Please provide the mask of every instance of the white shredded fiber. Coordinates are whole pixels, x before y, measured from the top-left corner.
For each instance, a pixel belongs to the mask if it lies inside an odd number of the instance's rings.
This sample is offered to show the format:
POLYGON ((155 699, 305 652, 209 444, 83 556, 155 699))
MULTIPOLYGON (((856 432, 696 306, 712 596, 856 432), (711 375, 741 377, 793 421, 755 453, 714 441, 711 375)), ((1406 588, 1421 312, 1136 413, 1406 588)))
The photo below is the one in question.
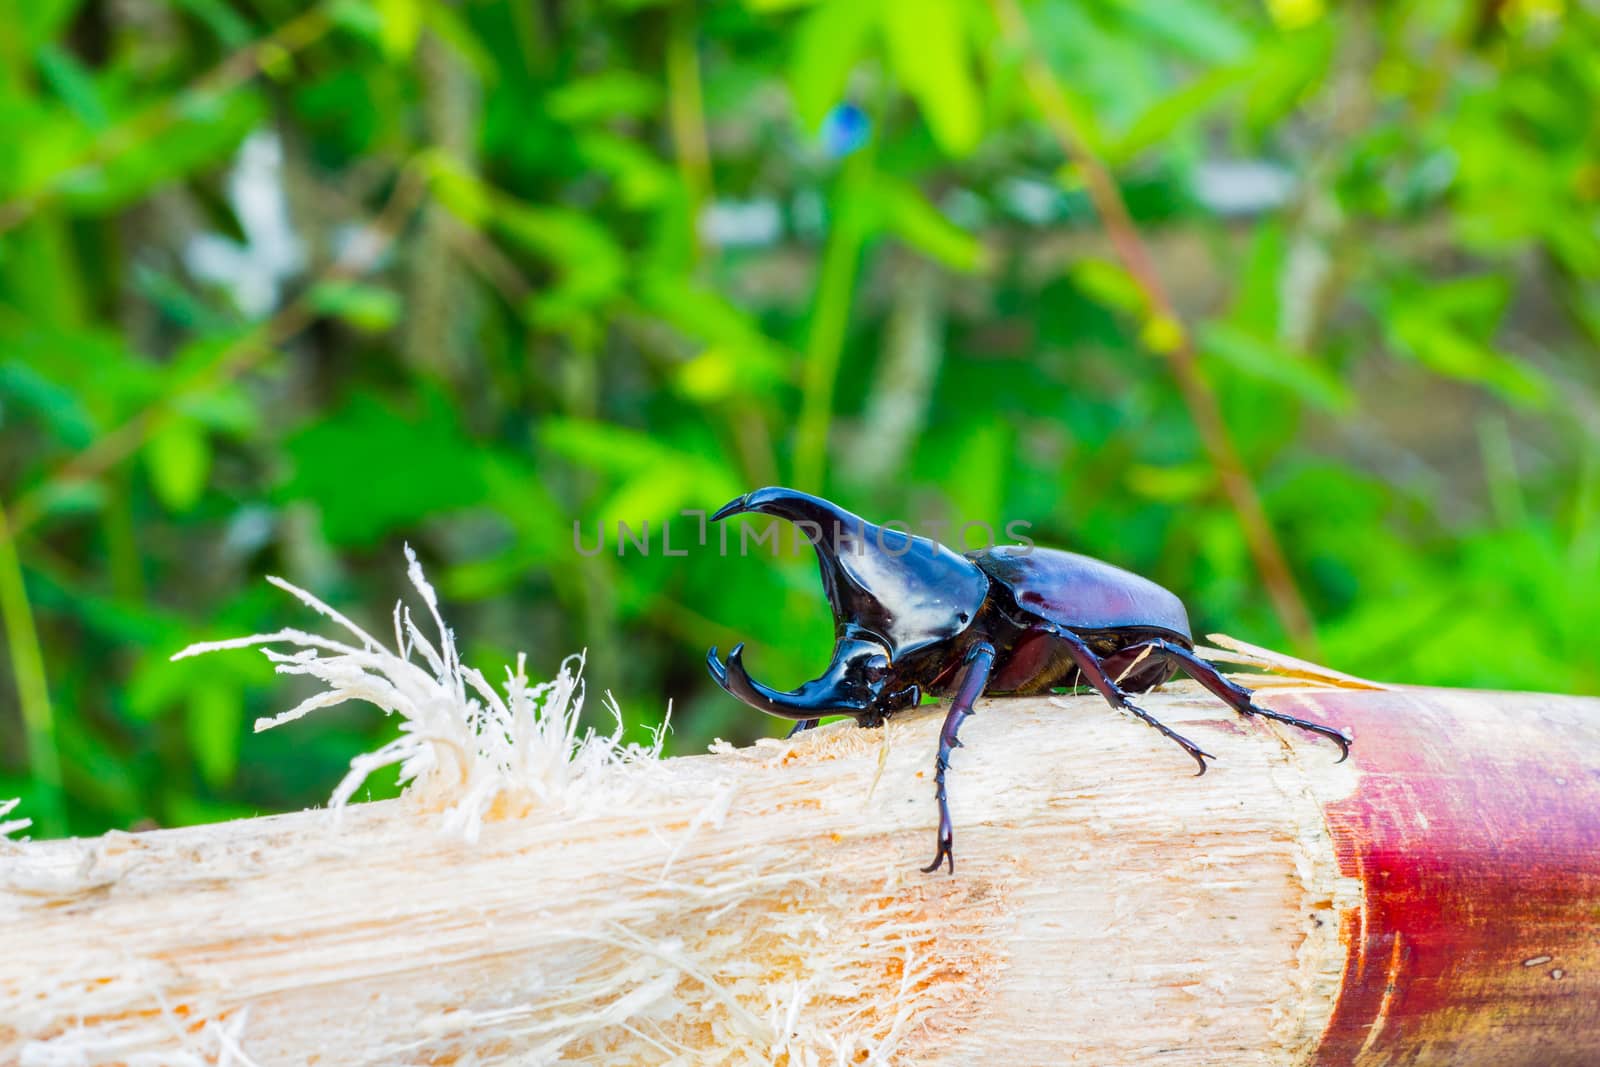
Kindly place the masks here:
POLYGON ((485 819, 522 815, 536 808, 604 805, 618 801, 616 768, 651 763, 659 759, 665 723, 648 745, 623 742, 624 718, 608 690, 604 704, 616 723, 612 732, 578 731, 585 693, 582 652, 566 657, 553 680, 530 683, 521 654, 497 691, 478 670, 462 663, 453 634, 440 617, 437 596, 409 545, 405 547, 409 577, 431 617, 435 639, 429 640, 402 600, 394 606, 394 646, 388 647, 318 597, 275 576, 267 580, 352 634, 355 644, 295 629, 191 645, 171 657, 175 660, 211 652, 258 646, 280 674, 307 675, 326 687, 294 707, 254 723, 257 732, 284 725, 321 708, 361 699, 403 719, 399 737, 374 751, 356 756, 329 800, 333 809, 345 807, 369 774, 396 763, 407 795, 443 812, 443 828, 475 841, 485 819))
MULTIPOLYGON (((32 819, 22 818, 8 821, 0 821, 0 838, 5 838, 12 834, 29 828, 32 824, 32 819)), ((0 820, 4 820, 17 806, 20 802, 20 798, 0 802, 0 820)))
MULTIPOLYGON (((902 816, 865 805, 872 792, 837 796, 805 785, 805 766, 784 774, 790 747, 722 751, 710 760, 660 760, 662 730, 646 744, 624 743, 621 711, 607 693, 612 730, 582 729, 584 655, 568 656, 550 681, 530 682, 521 656, 498 688, 462 661, 433 589, 408 548, 409 578, 427 613, 397 605, 389 645, 311 594, 277 578, 271 581, 344 631, 330 636, 294 629, 193 645, 174 656, 258 647, 279 673, 314 678, 318 692, 255 725, 263 731, 353 699, 400 717, 399 737, 353 759, 329 804, 342 811, 372 771, 398 765, 406 807, 439 820, 446 835, 481 842, 475 849, 406 832, 382 811, 336 829, 303 820, 297 871, 317 871, 325 886, 310 914, 298 878, 252 868, 236 882, 225 877, 231 863, 254 863, 247 824, 212 832, 235 848, 205 848, 209 880, 240 899, 248 920, 195 937, 191 955, 155 966, 119 942, 91 967, 117 981, 61 987, 90 1027, 35 1028, 24 1063, 38 1067, 110 1061, 264 1063, 297 1062, 304 1048, 334 1048, 339 1063, 607 1064, 850 1067, 908 1062, 907 1044, 935 1041, 990 979, 999 955, 981 950, 1003 897, 981 882, 907 880, 899 854, 883 846, 902 816), (325 911, 358 885, 372 900, 331 931, 325 911), (323 961, 316 982, 284 979, 284 959, 323 961), (350 850, 326 854, 310 843, 330 831, 350 850), (449 858, 449 883, 417 868, 449 858), (183 1013, 178 1035, 168 1026, 167 1003, 183 1013), (449 884, 448 902, 414 892, 449 884), (823 863, 806 850, 820 836, 828 850, 823 863), (159 990, 162 1015, 151 1015, 151 989, 159 990), (235 943, 276 947, 235 953, 235 943), (545 852, 524 852, 529 833, 545 852)), ((806 740, 816 767, 883 766, 887 733, 822 731, 806 740)), ((153 888, 115 900, 172 913, 139 929, 189 922, 193 904, 153 888)), ((912 776, 908 752, 894 771, 901 782, 912 776)))

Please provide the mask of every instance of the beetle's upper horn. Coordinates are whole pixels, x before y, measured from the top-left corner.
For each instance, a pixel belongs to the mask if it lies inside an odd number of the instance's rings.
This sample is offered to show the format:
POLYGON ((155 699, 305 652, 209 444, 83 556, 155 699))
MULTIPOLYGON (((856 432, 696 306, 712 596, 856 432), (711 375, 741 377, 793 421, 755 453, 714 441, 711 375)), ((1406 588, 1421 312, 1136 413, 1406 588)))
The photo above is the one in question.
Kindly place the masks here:
POLYGON ((971 560, 937 543, 896 529, 874 525, 824 499, 792 489, 768 486, 731 501, 712 515, 713 520, 744 512, 757 512, 785 518, 804 529, 817 551, 824 589, 834 613, 837 637, 864 631, 881 642, 893 658, 960 633, 976 615, 989 589, 988 578, 971 560))
POLYGON ((809 522, 827 526, 836 520, 860 523, 857 517, 828 501, 804 492, 783 487, 772 486, 758 489, 730 501, 711 515, 711 521, 717 521, 731 515, 748 512, 755 512, 773 515, 795 522, 809 522))

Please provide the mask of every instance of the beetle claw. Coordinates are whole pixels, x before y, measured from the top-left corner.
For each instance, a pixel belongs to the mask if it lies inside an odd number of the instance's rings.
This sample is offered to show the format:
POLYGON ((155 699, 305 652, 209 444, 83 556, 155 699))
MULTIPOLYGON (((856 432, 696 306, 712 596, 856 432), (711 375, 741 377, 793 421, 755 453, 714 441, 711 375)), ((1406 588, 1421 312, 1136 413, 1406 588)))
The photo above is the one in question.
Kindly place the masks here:
POLYGON ((1346 731, 1341 729, 1337 731, 1338 736, 1334 740, 1339 744, 1341 751, 1340 757, 1335 763, 1341 763, 1348 759, 1350 752, 1350 747, 1353 742, 1353 737, 1346 731))
POLYGON ((1322 727, 1312 731, 1328 738, 1340 747, 1340 757, 1336 760, 1336 764, 1344 762, 1349 756, 1352 738, 1345 730, 1329 727, 1322 727))

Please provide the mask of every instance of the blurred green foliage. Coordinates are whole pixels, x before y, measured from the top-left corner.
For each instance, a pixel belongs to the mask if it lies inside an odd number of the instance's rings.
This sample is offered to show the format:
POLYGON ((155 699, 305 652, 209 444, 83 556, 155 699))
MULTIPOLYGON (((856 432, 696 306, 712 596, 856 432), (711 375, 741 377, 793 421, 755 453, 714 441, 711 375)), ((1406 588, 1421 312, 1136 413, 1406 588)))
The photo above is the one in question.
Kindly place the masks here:
MULTIPOLYGON (((0 17, 0 500, 0 798, 20 793, 41 834, 194 821, 316 803, 384 721, 364 708, 256 736, 247 723, 299 697, 248 652, 168 663, 184 643, 312 622, 261 578, 280 573, 378 629, 403 588, 402 541, 418 547, 470 655, 489 674, 523 648, 537 674, 586 646, 591 684, 614 690, 641 731, 673 704, 677 752, 776 728, 709 685, 703 650, 747 638, 752 670, 785 687, 817 672, 831 628, 810 558, 665 557, 659 530, 692 547, 701 510, 762 483, 800 484, 877 519, 1031 521, 1034 539, 1112 559, 1181 591, 1199 628, 1283 647, 1287 639, 1162 352, 1167 350, 1024 81, 1020 48, 984 0, 526 0, 8 0, 0 17), (615 524, 649 521, 652 554, 615 555, 615 524), (612 535, 602 555, 575 552, 573 522, 612 535)), ((1073 119, 1112 172, 1197 341, 1205 372, 1316 620, 1321 659, 1352 672, 1405 682, 1600 693, 1600 367, 1600 29, 1593 6, 1558 0, 1427 0, 1401 5, 1311 0, 1039 0, 1022 8, 1073 119)))

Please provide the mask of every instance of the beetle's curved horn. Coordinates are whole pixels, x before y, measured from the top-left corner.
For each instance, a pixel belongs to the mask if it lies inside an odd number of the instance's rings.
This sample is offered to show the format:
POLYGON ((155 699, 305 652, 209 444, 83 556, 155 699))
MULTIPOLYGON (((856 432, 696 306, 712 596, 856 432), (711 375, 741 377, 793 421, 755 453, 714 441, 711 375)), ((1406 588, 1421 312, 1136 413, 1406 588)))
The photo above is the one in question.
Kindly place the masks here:
POLYGON ((736 645, 727 656, 726 663, 719 662, 717 648, 713 647, 708 651, 707 663, 713 677, 724 690, 749 705, 774 716, 798 720, 808 719, 831 713, 851 713, 865 710, 866 704, 857 696, 846 695, 846 675, 852 659, 861 653, 857 642, 841 642, 836 648, 833 662, 823 675, 790 692, 775 690, 756 681, 749 676, 742 663, 743 644, 736 645))
POLYGON ((835 521, 858 524, 862 521, 851 513, 821 498, 796 490, 783 487, 770 486, 749 492, 728 502, 710 516, 710 521, 717 521, 732 515, 750 512, 767 514, 787 519, 792 522, 808 522, 816 524, 825 535, 835 521))

